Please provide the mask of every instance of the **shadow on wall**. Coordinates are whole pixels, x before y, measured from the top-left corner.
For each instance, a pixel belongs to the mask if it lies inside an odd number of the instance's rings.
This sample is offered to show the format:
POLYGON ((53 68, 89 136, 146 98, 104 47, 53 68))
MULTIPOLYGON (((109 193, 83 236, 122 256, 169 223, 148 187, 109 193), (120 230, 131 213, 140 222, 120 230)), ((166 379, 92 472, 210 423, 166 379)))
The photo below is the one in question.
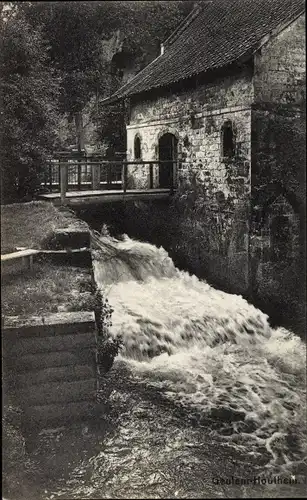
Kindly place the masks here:
POLYGON ((254 223, 253 232, 251 238, 251 279, 253 287, 253 300, 264 310, 269 311, 274 323, 282 322, 286 326, 292 328, 303 334, 306 325, 305 258, 305 241, 302 221, 303 213, 299 213, 298 207, 293 205, 282 193, 270 199, 270 203, 263 206, 261 215, 254 223))

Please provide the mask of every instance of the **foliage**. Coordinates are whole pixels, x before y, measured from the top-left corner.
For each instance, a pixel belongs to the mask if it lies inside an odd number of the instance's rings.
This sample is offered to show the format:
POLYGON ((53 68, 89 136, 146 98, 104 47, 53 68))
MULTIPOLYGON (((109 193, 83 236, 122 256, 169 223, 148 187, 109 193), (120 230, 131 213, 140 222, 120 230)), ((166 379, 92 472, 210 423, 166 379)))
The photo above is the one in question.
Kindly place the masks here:
POLYGON ((70 119, 75 118, 78 140, 81 145, 82 125, 80 114, 94 97, 96 104, 91 113, 98 130, 97 140, 113 146, 112 155, 117 150, 125 151, 124 113, 121 105, 99 108, 99 100, 114 92, 122 84, 127 63, 135 73, 158 55, 160 41, 164 40, 191 9, 192 3, 188 1, 92 2, 85 1, 65 2, 24 2, 4 3, 8 9, 1 8, 1 26, 3 34, 2 57, 0 71, 1 75, 2 117, 0 128, 2 143, 2 195, 5 202, 32 198, 40 189, 46 157, 53 150, 62 146, 57 133, 59 129, 59 112, 70 119), (121 56, 115 60, 116 55, 121 56))
POLYGON ((99 53, 101 37, 101 18, 97 17, 97 13, 99 5, 95 2, 86 2, 82 1, 72 2, 62 1, 64 2, 21 2, 20 7, 31 25, 35 28, 39 27, 49 44, 49 58, 61 75, 61 90, 60 99, 61 111, 73 114, 82 110, 89 97, 89 91, 94 87, 95 81, 101 69, 99 53))
MULTIPOLYGON (((158 55, 160 42, 166 38, 191 9, 193 2, 187 1, 127 1, 102 1, 94 2, 82 1, 70 2, 19 2, 20 7, 33 27, 41 27, 45 38, 50 45, 49 52, 50 59, 60 73, 62 80, 60 99, 61 111, 71 116, 81 112, 93 96, 99 100, 112 93, 121 85, 125 66, 129 62, 135 70, 139 70, 158 55), (103 42, 115 36, 114 43, 108 48, 103 42), (122 55, 116 63, 114 57, 118 54, 122 55), (117 41, 115 34, 120 34, 117 41)), ((98 115, 96 105, 93 110, 93 118, 99 127, 98 140, 107 137, 109 144, 115 143, 118 148, 124 150, 123 115, 121 107, 100 108, 98 115)))
MULTIPOLYGON (((104 92, 99 93, 99 101, 115 92, 122 85, 126 69, 131 69, 131 59, 134 74, 142 69, 160 54, 160 45, 172 32, 191 10, 193 2, 187 1, 160 1, 118 2, 104 2, 112 5, 109 11, 108 25, 112 33, 119 28, 123 38, 122 45, 118 53, 124 56, 119 59, 117 52, 107 66, 107 77, 104 86, 104 92), (118 12, 124 22, 118 23, 118 12)), ((108 144, 115 144, 118 151, 125 151, 125 110, 122 102, 106 106, 98 106, 98 115, 94 113, 94 117, 98 126, 98 140, 107 140, 108 144)))
POLYGON ((58 96, 59 82, 55 73, 48 65, 47 46, 43 39, 39 29, 33 30, 22 15, 18 13, 5 19, 2 11, 1 22, 1 28, 3 40, 0 73, 0 81, 2 106, 0 127, 1 145, 1 166, 2 198, 4 202, 30 198, 40 189, 41 177, 44 171, 44 163, 48 154, 53 148, 56 142, 57 112, 56 104, 58 96))
POLYGON ((111 325, 112 327, 111 317, 113 310, 108 303, 108 299, 103 297, 101 290, 98 287, 95 292, 95 306, 94 306, 96 318, 96 322, 98 330, 98 335, 104 337, 108 335, 108 330, 111 325))
POLYGON ((98 331, 97 348, 97 358, 98 364, 102 372, 107 372, 111 367, 115 358, 118 354, 123 344, 122 337, 114 338, 110 337, 109 328, 112 326, 111 317, 113 310, 108 303, 108 299, 103 297, 101 290, 97 288, 95 294, 95 309, 96 323, 98 331))
POLYGON ((102 373, 106 373, 111 368, 115 358, 118 354, 123 345, 123 341, 122 338, 103 338, 99 337, 97 345, 97 357, 98 365, 102 373))

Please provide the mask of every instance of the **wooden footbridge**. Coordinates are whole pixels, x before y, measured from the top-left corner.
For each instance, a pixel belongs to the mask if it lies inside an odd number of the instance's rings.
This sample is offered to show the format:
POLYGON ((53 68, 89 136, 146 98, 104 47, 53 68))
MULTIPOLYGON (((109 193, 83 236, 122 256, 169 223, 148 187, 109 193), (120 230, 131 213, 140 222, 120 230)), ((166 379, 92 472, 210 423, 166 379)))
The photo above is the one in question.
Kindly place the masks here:
POLYGON ((44 193, 40 195, 41 199, 51 201, 57 205, 67 205, 74 206, 93 205, 124 201, 143 201, 169 199, 174 190, 177 168, 177 163, 173 161, 143 161, 107 160, 98 157, 80 156, 70 154, 66 155, 61 154, 48 162, 48 171, 42 184, 44 193))

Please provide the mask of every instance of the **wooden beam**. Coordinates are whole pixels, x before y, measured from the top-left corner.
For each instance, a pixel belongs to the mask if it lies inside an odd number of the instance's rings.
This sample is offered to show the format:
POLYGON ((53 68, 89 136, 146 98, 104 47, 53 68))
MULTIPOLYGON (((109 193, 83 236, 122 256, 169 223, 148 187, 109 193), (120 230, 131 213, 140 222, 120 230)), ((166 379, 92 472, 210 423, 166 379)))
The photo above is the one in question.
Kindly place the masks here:
POLYGON ((60 186, 61 196, 61 205, 65 205, 66 203, 66 194, 68 187, 68 164, 63 164, 65 163, 61 164, 60 186))
POLYGON ((123 163, 122 172, 122 185, 123 191, 125 194, 127 190, 128 176, 128 167, 127 162, 125 162, 123 163))
POLYGON ((150 164, 149 167, 149 181, 150 189, 153 189, 153 164, 150 164))
POLYGON ((92 178, 92 189, 95 190, 99 190, 100 186, 100 164, 93 164, 92 166, 91 164, 92 178))

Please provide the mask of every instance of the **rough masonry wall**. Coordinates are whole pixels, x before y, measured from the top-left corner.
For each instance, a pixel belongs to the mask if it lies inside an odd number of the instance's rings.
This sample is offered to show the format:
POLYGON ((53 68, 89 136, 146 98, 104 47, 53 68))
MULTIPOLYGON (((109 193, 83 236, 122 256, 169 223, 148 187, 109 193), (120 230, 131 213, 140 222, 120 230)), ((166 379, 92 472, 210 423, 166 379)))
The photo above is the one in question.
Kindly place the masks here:
POLYGON ((255 191, 261 190, 270 183, 280 183, 288 190, 296 194, 302 203, 305 198, 304 182, 305 178, 304 158, 305 150, 305 113, 306 91, 305 48, 305 17, 301 16, 293 23, 265 44, 259 54, 255 55, 255 74, 254 78, 255 98, 252 114, 252 139, 253 143, 252 166, 252 186, 255 191))
MULTIPOLYGON (((177 191, 175 199, 178 212, 178 232, 176 244, 177 253, 183 253, 189 267, 197 267, 196 271, 203 274, 213 282, 226 288, 242 292, 246 291, 248 286, 248 214, 250 194, 251 134, 251 104, 253 97, 251 70, 246 68, 238 77, 230 76, 179 94, 170 95, 132 105, 130 123, 127 127, 127 155, 129 160, 134 160, 134 139, 136 135, 141 138, 142 160, 158 160, 158 148, 159 138, 166 133, 172 133, 178 140, 178 152, 177 191), (221 139, 221 129, 226 120, 231 120, 235 134, 235 154, 233 158, 223 158, 221 139)), ((130 170, 131 187, 149 187, 149 170, 144 167, 140 176, 140 169, 130 170)), ((158 169, 155 169, 154 186, 159 186, 158 169)))
POLYGON ((253 223, 251 230, 251 256, 254 293, 264 301, 275 302, 276 308, 284 312, 289 317, 291 312, 298 317, 299 313, 298 306, 304 299, 304 278, 302 253, 305 243, 305 201, 306 197, 305 160, 306 131, 305 120, 305 20, 302 16, 265 45, 255 59, 255 102, 252 113, 252 181, 253 223))
MULTIPOLYGON (((221 159, 221 127, 226 120, 232 120, 236 128, 237 156, 245 162, 238 171, 237 177, 246 178, 246 173, 249 169, 250 155, 250 105, 253 99, 253 90, 250 73, 247 71, 237 78, 231 77, 178 94, 164 96, 157 99, 140 102, 131 107, 130 125, 127 126, 127 158, 134 161, 134 139, 136 135, 141 138, 142 160, 159 160, 158 143, 161 136, 166 133, 173 133, 178 140, 178 158, 180 162, 180 170, 178 174, 178 180, 188 177, 191 171, 198 172, 203 182, 210 171, 210 184, 222 185, 226 198, 231 193, 226 179, 229 173, 221 159)), ((149 172, 144 169, 143 175, 139 175, 140 169, 135 169, 134 176, 136 185, 144 187, 149 186, 149 172)), ((155 187, 159 186, 158 172, 156 172, 155 187)), ((240 194, 243 188, 239 188, 240 194)))
POLYGON ((294 22, 266 43, 262 47, 255 56, 254 71, 254 80, 255 102, 261 102, 291 104, 299 104, 306 99, 306 73, 305 66, 306 62, 305 39, 305 15, 302 15, 294 22))

